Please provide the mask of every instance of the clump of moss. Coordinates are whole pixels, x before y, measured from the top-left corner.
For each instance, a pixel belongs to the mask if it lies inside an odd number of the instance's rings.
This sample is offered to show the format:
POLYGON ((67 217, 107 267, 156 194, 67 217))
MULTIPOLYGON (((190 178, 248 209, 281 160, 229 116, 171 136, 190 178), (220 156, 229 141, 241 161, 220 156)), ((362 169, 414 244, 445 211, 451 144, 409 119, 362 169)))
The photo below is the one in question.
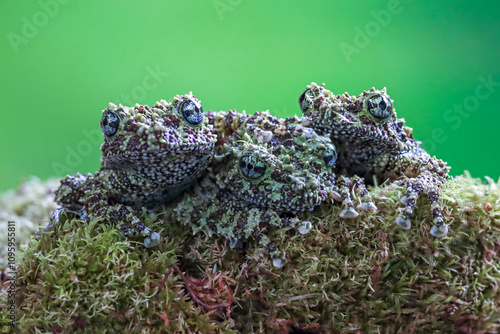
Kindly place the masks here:
POLYGON ((41 182, 38 178, 33 177, 29 179, 21 181, 19 187, 15 190, 11 190, 0 195, 0 231, 6 231, 0 235, 0 270, 5 269, 7 265, 8 253, 7 241, 8 237, 8 222, 13 220, 15 228, 16 249, 28 243, 30 236, 36 232, 41 224, 47 224, 50 214, 55 208, 53 189, 57 187, 60 182, 56 179, 51 179, 45 182, 41 182))
MULTIPOLYGON (((186 234, 179 230, 175 238, 165 239, 159 248, 152 251, 146 249, 137 243, 125 240, 120 236, 117 230, 106 224, 98 224, 97 220, 89 223, 74 219, 63 220, 54 231, 43 234, 40 241, 32 241, 29 246, 17 271, 16 286, 16 294, 19 299, 16 330, 20 332, 46 332, 61 333, 96 332, 151 333, 163 330, 167 333, 190 332, 217 333, 228 327, 224 323, 214 321, 209 313, 203 313, 189 300, 179 276, 167 275, 168 270, 177 260, 176 251, 186 234)), ((9 320, 4 318, 3 323, 9 320)))
POLYGON ((164 237, 158 249, 148 250, 138 243, 124 239, 109 225, 69 220, 62 222, 58 228, 30 244, 19 267, 16 283, 19 302, 18 327, 21 331, 159 333, 189 332, 342 333, 495 333, 500 330, 500 259, 500 185, 489 179, 486 185, 467 175, 451 180, 442 191, 443 214, 450 227, 448 235, 438 240, 429 234, 432 221, 430 206, 422 199, 409 232, 398 229, 394 223, 398 201, 404 191, 403 187, 392 185, 372 189, 379 212, 347 221, 338 219, 339 205, 323 205, 313 212, 303 213, 301 218, 313 222, 313 230, 304 236, 289 228, 274 231, 278 247, 286 251, 288 262, 281 270, 274 267, 267 253, 251 241, 241 249, 231 249, 227 240, 191 235, 177 223, 170 220, 167 209, 163 222, 152 224, 164 237))

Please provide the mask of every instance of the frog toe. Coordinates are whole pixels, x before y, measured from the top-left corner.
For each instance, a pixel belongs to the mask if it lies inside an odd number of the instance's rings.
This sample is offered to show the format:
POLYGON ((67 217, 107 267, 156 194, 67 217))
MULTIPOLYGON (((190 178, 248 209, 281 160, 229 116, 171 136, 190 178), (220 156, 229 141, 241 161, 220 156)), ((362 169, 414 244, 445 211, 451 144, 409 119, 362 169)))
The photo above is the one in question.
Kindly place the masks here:
POLYGON ((396 218, 395 222, 398 227, 404 230, 409 230, 411 227, 411 220, 400 215, 396 218))
POLYGON ((446 236, 449 230, 448 226, 446 224, 443 224, 439 225, 433 225, 430 231, 430 234, 435 237, 437 238, 441 238, 445 236, 446 236))
POLYGON ((353 207, 348 207, 341 211, 342 212, 338 215, 342 218, 345 219, 351 219, 355 218, 360 215, 359 214, 353 207))
POLYGON ((160 239, 160 235, 156 232, 152 232, 150 236, 144 239, 144 244, 146 248, 152 248, 158 246, 160 239))

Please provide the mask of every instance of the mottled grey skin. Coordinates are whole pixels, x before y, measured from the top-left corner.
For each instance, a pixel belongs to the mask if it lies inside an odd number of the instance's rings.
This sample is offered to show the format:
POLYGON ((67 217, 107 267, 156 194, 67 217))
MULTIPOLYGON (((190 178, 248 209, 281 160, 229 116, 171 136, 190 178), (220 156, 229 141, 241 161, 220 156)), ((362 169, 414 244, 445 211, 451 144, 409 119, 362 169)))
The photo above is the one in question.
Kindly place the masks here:
MULTIPOLYGON (((121 231, 128 236, 133 236, 139 233, 144 237, 145 245, 151 247, 157 244, 160 236, 143 225, 138 217, 147 209, 176 198, 180 193, 196 181, 206 170, 213 156, 216 137, 204 114, 200 102, 190 93, 183 96, 177 95, 171 103, 162 100, 152 107, 139 105, 132 107, 117 106, 112 104, 103 111, 101 123, 105 141, 101 147, 102 153, 100 170, 94 174, 69 176, 61 181, 61 185, 56 191, 56 201, 67 211, 79 213, 84 219, 99 219, 106 222, 119 223, 121 231)), ((58 210, 52 219, 57 220, 58 210)))
POLYGON ((323 86, 311 83, 299 98, 299 104, 303 114, 302 123, 311 127, 321 135, 329 135, 339 150, 339 158, 338 163, 341 171, 349 175, 358 175, 370 180, 376 177, 380 183, 389 178, 407 186, 406 194, 401 200, 406 206, 396 220, 397 225, 404 229, 412 227, 410 219, 418 197, 422 194, 427 194, 430 202, 434 219, 430 233, 436 237, 441 237, 447 234, 448 228, 444 223, 439 202, 441 188, 448 178, 449 167, 441 160, 431 156, 420 147, 421 143, 414 140, 411 128, 405 126, 404 118, 399 120, 385 89, 365 91, 357 97, 347 94, 335 95, 323 86))
POLYGON ((281 267, 286 261, 280 251, 276 249, 269 236, 272 229, 291 225, 304 234, 311 229, 311 222, 302 222, 293 217, 295 213, 314 209, 317 205, 335 198, 341 200, 345 198, 344 204, 347 211, 351 213, 352 201, 349 195, 353 181, 364 199, 366 208, 373 209, 370 199, 363 185, 344 177, 339 181, 333 171, 337 155, 335 147, 328 138, 317 135, 312 129, 296 124, 287 124, 267 112, 257 113, 253 115, 220 112, 209 116, 219 136, 219 145, 216 150, 216 157, 208 175, 190 194, 186 194, 174 210, 178 220, 191 225, 194 232, 202 231, 209 235, 217 234, 234 241, 240 240, 255 239, 262 245, 267 247, 276 266, 281 267))

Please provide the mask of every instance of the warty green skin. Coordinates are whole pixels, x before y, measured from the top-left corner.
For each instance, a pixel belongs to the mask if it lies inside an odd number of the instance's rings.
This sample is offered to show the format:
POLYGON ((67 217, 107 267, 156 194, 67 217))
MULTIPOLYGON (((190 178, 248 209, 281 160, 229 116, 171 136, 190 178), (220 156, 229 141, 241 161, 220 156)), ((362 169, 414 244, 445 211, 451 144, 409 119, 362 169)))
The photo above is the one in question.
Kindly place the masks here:
POLYGON ((404 229, 410 229, 412 216, 418 197, 422 194, 427 194, 433 212, 433 225, 430 232, 434 237, 441 237, 447 234, 448 228, 443 219, 439 202, 439 196, 442 187, 449 177, 448 173, 450 168, 442 160, 430 156, 413 137, 412 129, 406 126, 404 119, 398 119, 393 104, 385 89, 379 90, 373 88, 369 91, 365 91, 358 96, 348 94, 336 95, 319 85, 311 83, 299 98, 299 104, 303 114, 301 123, 312 128, 322 135, 329 135, 339 150, 339 159, 338 163, 340 171, 349 175, 357 175, 371 181, 375 176, 380 183, 388 179, 407 186, 407 190, 401 201, 405 206, 396 220, 397 225, 404 229))
POLYGON ((307 233, 311 228, 311 223, 298 220, 292 216, 298 212, 312 210, 320 204, 334 199, 342 201, 346 215, 350 218, 355 211, 350 196, 350 190, 354 187, 362 201, 362 207, 368 211, 375 211, 375 207, 360 178, 337 177, 334 172, 337 155, 335 147, 327 137, 319 136, 310 128, 271 116, 268 112, 251 114, 231 112, 221 112, 208 115, 219 137, 215 157, 207 175, 191 192, 186 193, 174 210, 177 220, 190 225, 195 233, 201 231, 206 234, 223 236, 235 243, 239 240, 255 239, 268 249, 275 265, 279 267, 286 263, 285 255, 275 247, 270 236, 273 229, 290 225, 298 229, 300 233, 307 233))
MULTIPOLYGON (((152 231, 141 222, 139 216, 149 209, 177 198, 181 192, 194 183, 206 170, 213 156, 216 139, 213 129, 204 116, 201 103, 190 93, 183 96, 177 95, 171 103, 162 100, 151 107, 136 104, 135 108, 111 104, 103 112, 101 123, 105 141, 101 147, 102 153, 100 170, 93 174, 69 176, 62 180, 60 186, 56 191, 56 200, 65 211, 79 214, 84 219, 98 219, 104 222, 119 223, 121 232, 130 237, 141 235, 147 247, 154 247, 159 241, 159 234, 152 231)), ((62 210, 56 210, 53 215, 51 221, 56 223, 62 210)))

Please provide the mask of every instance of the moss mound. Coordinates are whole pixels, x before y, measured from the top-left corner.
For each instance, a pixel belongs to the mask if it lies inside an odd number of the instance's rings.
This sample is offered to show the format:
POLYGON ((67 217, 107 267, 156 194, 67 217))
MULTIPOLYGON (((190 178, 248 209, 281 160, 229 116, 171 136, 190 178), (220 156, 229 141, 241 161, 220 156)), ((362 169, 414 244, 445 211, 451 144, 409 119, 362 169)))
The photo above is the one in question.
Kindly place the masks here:
MULTIPOLYGON (((16 330, 20 332, 87 333, 249 333, 253 332, 272 333, 497 333, 500 329, 500 290, 500 195, 499 184, 489 180, 486 185, 467 175, 454 179, 445 186, 442 197, 443 214, 450 227, 448 235, 440 240, 430 236, 431 208, 423 199, 420 203, 410 231, 399 230, 393 223, 397 214, 395 208, 404 188, 394 185, 372 189, 379 212, 369 216, 363 215, 351 221, 339 220, 340 206, 324 205, 313 212, 304 213, 301 218, 313 222, 313 228, 306 236, 286 227, 275 232, 279 247, 287 252, 288 262, 282 269, 275 268, 266 252, 251 242, 241 249, 230 249, 227 240, 194 236, 169 218, 167 209, 161 222, 152 223, 152 227, 162 231, 162 242, 156 250, 145 249, 141 244, 122 238, 114 228, 94 221, 89 223, 66 219, 53 231, 44 234, 39 241, 31 241, 19 263, 15 286, 18 300, 16 330)), ((1 317, 4 327, 9 321, 6 309, 2 306, 1 317)))
MULTIPOLYGON (((6 231, 0 234, 0 270, 7 268, 8 250, 8 221, 14 221, 16 226, 16 248, 26 244, 30 237, 38 230, 39 226, 47 225, 50 213, 57 207, 54 201, 54 197, 52 189, 57 188, 60 182, 56 179, 50 179, 45 182, 41 182, 38 178, 34 177, 21 181, 18 189, 8 191, 0 195, 0 231, 6 231)), ((17 257, 21 253, 16 253, 17 257)))

